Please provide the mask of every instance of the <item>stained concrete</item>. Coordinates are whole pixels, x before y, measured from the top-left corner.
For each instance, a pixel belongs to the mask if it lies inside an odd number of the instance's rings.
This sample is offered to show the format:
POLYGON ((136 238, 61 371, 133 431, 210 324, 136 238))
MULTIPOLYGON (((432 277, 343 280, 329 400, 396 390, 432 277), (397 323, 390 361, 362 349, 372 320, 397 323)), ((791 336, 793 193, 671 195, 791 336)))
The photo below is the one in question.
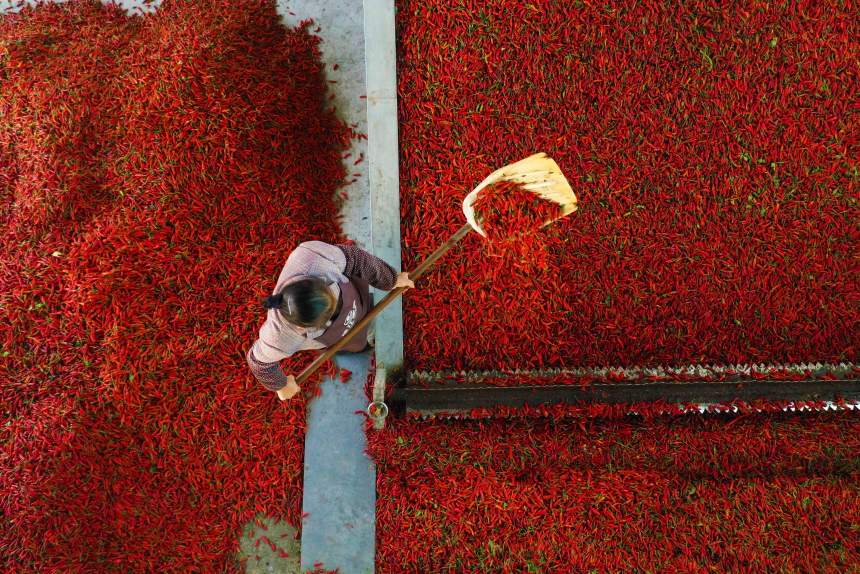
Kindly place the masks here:
POLYGON ((296 574, 300 572, 300 543, 296 528, 285 522, 280 522, 266 516, 259 516, 256 520, 248 523, 243 529, 239 542, 240 548, 238 558, 244 564, 246 574, 296 574))

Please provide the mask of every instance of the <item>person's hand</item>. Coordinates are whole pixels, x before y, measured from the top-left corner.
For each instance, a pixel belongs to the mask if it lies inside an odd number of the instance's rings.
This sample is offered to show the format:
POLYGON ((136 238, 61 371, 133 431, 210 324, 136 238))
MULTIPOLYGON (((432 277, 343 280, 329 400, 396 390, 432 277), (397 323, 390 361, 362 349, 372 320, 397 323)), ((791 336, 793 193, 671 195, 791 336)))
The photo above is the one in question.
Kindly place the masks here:
POLYGON ((408 272, 400 272, 397 277, 395 288, 414 288, 415 286, 413 281, 408 278, 408 272))
POLYGON ((278 397, 281 401, 285 401, 290 399, 296 395, 300 391, 300 387, 296 384, 294 376, 290 375, 287 377, 288 381, 286 386, 276 391, 278 397))

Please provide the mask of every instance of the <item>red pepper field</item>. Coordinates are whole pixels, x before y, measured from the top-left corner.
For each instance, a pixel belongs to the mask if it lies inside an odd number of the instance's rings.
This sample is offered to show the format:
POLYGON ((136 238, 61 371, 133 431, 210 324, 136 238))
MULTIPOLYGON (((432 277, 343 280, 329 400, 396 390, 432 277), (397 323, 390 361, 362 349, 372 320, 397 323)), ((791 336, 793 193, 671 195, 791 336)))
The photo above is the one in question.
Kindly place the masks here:
POLYGON ((670 418, 609 420, 587 419, 499 419, 484 421, 426 423, 399 420, 370 435, 370 451, 377 462, 379 496, 377 506, 377 570, 380 574, 443 572, 553 573, 656 572, 730 572, 855 573, 860 571, 860 417, 843 413, 782 414, 718 415, 670 418))
POLYGON ((579 210, 513 249, 494 249, 474 233, 405 299, 407 363, 414 370, 527 369, 606 366, 858 361, 860 282, 858 186, 860 149, 857 99, 860 17, 851 2, 616 2, 476 0, 399 0, 398 15, 401 206, 404 268, 412 268, 463 222, 460 204, 466 193, 497 168, 543 150, 558 162, 579 198, 579 210))
POLYGON ((259 306, 291 249, 308 237, 332 241, 339 239, 335 195, 346 175, 340 156, 354 134, 329 111, 317 40, 307 28, 288 30, 279 25, 273 2, 197 0, 166 1, 153 16, 132 17, 96 2, 78 1, 0 17, 0 298, 0 402, 0 569, 4 572, 239 572, 235 554, 241 527, 259 512, 300 524, 305 400, 281 404, 251 378, 243 357, 264 315, 259 306))
MULTIPOLYGON (((397 1, 401 204, 404 268, 411 268, 463 222, 460 204, 465 194, 497 168, 543 150, 558 162, 579 198, 579 211, 536 234, 523 234, 521 245, 487 243, 474 233, 404 300, 406 359, 412 371, 467 370, 448 378, 459 380, 478 370, 857 361, 860 301, 858 178, 858 43, 860 19, 851 3, 684 2, 478 1, 397 1)), ((860 572, 860 418, 856 412, 786 413, 775 402, 742 407, 743 414, 678 415, 679 405, 637 405, 640 416, 625 416, 626 405, 471 410, 468 421, 393 420, 382 433, 369 433, 369 451, 377 463, 377 568, 380 573, 469 572, 551 573, 656 572, 860 572)), ((547 370, 538 378, 500 372, 480 381, 486 384, 585 381, 547 370)), ((783 376, 764 365, 759 372, 783 376)))

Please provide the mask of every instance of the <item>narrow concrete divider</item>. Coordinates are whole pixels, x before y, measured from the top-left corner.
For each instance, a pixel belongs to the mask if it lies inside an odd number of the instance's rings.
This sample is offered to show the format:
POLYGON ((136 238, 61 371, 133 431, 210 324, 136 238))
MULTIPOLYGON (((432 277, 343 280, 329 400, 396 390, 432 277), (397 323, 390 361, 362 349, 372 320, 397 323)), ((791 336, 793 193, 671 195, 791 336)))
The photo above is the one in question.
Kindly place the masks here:
POLYGON ((364 411, 368 404, 365 388, 370 360, 368 353, 356 354, 341 353, 334 358, 338 369, 347 369, 353 373, 347 382, 326 377, 321 386, 321 395, 311 401, 308 408, 303 481, 303 528, 301 540, 301 571, 312 570, 319 562, 325 570, 339 569, 339 574, 370 574, 374 573, 376 478, 375 465, 365 453, 366 439, 364 428, 365 416, 354 411, 364 411))
MULTIPOLYGON (((366 77, 367 95, 367 124, 371 223, 371 248, 373 253, 399 269, 401 264, 399 193, 398 115, 397 108, 395 13, 394 0, 364 0, 366 77)), ((403 360, 403 320, 401 299, 397 299, 376 320, 376 363, 390 371, 400 366, 403 360)))
MULTIPOLYGON (((375 544, 376 468, 365 452, 364 416, 355 412, 366 410, 369 400, 364 391, 371 357, 366 354, 342 354, 334 358, 339 369, 347 369, 353 373, 346 384, 337 379, 326 379, 321 386, 322 394, 309 403, 305 444, 301 562, 302 571, 312 570, 319 564, 326 570, 338 569, 341 574, 370 574, 374 572, 375 544)), ((397 112, 395 14, 394 0, 363 0, 367 125, 367 158, 369 193, 369 250, 398 269, 401 264, 399 197, 398 117, 397 112)), ((377 365, 392 369, 401 365, 403 360, 402 304, 398 299, 375 320, 375 349, 377 365)), ((361 243, 367 230, 351 221, 353 229, 345 229, 361 243)), ((348 17, 354 10, 342 9, 326 16, 348 17)))

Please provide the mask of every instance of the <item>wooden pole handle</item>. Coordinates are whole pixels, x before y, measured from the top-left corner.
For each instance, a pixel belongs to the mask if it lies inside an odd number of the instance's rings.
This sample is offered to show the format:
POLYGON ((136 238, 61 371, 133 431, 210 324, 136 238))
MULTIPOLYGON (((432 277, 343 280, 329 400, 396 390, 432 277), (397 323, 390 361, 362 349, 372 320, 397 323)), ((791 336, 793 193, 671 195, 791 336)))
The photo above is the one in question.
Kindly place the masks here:
MULTIPOLYGON (((387 306, 404 292, 407 288, 399 287, 388 292, 385 297, 336 343, 329 347, 296 377, 296 384, 303 384, 317 369, 351 341, 355 335, 362 330, 387 306)), ((415 281, 422 277, 431 266, 443 255, 455 245, 472 229, 470 224, 466 223, 446 241, 442 244, 413 271, 409 273, 410 280, 415 281)))

